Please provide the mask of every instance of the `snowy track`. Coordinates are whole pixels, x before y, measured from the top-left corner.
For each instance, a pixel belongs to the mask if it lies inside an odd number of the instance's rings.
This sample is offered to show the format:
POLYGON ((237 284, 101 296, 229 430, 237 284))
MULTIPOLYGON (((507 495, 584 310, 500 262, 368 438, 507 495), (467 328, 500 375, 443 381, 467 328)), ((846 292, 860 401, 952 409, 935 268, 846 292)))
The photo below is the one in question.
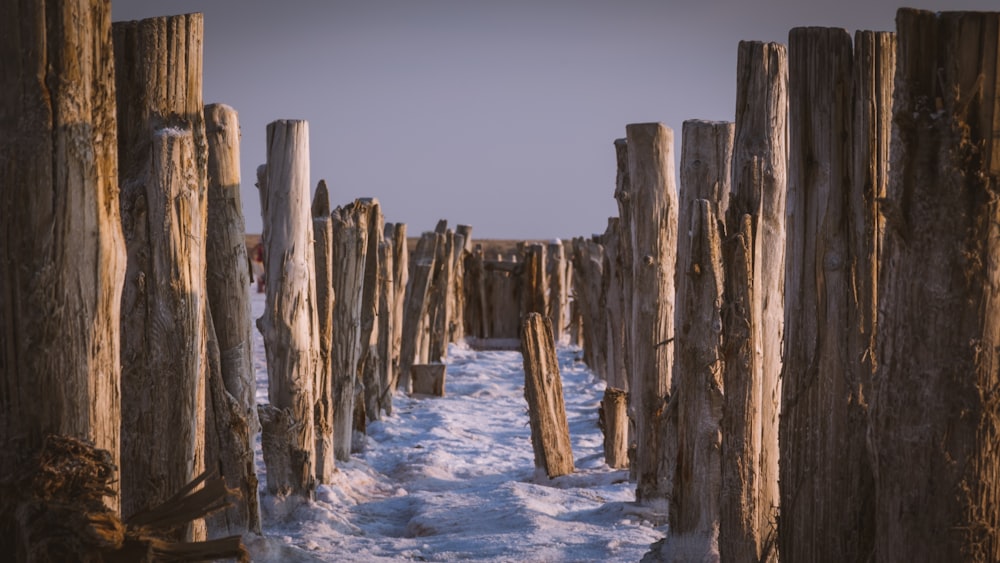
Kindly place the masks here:
MULTIPOLYGON (((561 561, 637 561, 663 533, 644 518, 645 512, 633 505, 635 487, 627 482, 627 471, 612 471, 604 463, 596 413, 604 385, 577 359, 578 350, 560 348, 559 359, 577 473, 552 480, 535 472, 523 387, 524 379, 521 356, 518 352, 479 352, 456 346, 450 347, 445 398, 395 396, 393 416, 369 425, 365 449, 348 463, 340 463, 333 483, 318 488, 315 503, 292 505, 265 496, 263 468, 258 456, 266 537, 246 540, 256 561, 561 561)), ((257 333, 258 402, 266 402, 266 369, 262 344, 257 333)), ((254 295, 254 317, 261 314, 263 296, 254 295)))

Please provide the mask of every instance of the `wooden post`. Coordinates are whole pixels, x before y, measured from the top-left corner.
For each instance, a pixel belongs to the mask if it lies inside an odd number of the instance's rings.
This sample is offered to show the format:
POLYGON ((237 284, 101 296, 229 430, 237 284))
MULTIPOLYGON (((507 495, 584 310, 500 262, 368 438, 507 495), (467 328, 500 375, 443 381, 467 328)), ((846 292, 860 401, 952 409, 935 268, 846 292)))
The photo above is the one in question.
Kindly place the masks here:
POLYGON ((465 265, 466 259, 472 251, 472 226, 460 224, 456 226, 455 235, 455 250, 453 268, 453 279, 454 283, 453 296, 453 303, 451 319, 451 342, 461 342, 466 336, 465 324, 466 308, 467 307, 465 285, 465 265))
POLYGON ((604 435, 604 444, 605 460, 608 466, 614 469, 628 468, 629 464, 628 451, 628 429, 629 423, 627 409, 627 392, 622 390, 608 387, 603 396, 600 409, 600 418, 604 435))
POLYGON ((996 193, 1000 163, 1000 144, 996 139, 998 112, 998 13, 932 12, 902 9, 897 12, 897 51, 889 186, 882 207, 886 223, 879 288, 878 366, 872 409, 876 478, 876 561, 1000 561, 1000 459, 996 389, 1000 388, 1000 312, 997 292, 1000 221, 996 193))
MULTIPOLYGON (((621 350, 625 372, 630 379, 634 353, 631 334, 633 324, 632 320, 633 302, 632 292, 633 288, 632 276, 633 272, 632 229, 632 212, 630 203, 632 190, 629 174, 628 151, 627 139, 621 138, 614 141, 616 156, 616 188, 614 193, 619 210, 618 231, 618 245, 616 251, 616 266, 623 280, 621 287, 622 294, 620 298, 622 303, 623 327, 621 350)), ((630 410, 634 411, 636 398, 630 396, 630 410)), ((572 286, 576 289, 575 276, 572 286)))
MULTIPOLYGON (((383 278, 389 276, 382 268, 385 260, 380 260, 379 246, 384 242, 385 221, 378 200, 374 198, 358 199, 358 212, 368 214, 368 228, 362 308, 361 355, 359 359, 358 373, 359 381, 362 385, 360 406, 364 407, 364 417, 356 420, 376 420, 380 418, 380 405, 381 387, 379 380, 383 358, 379 353, 380 293, 383 278)), ((355 428, 355 430, 363 432, 363 428, 355 428)))
POLYGON ((487 320, 485 319, 486 299, 484 263, 484 255, 482 245, 477 244, 466 258, 464 268, 465 272, 464 289, 466 294, 465 301, 465 320, 466 326, 465 331, 467 335, 477 338, 487 338, 487 320))
POLYGON ((249 294, 250 279, 240 192, 240 132, 237 112, 227 105, 213 104, 204 107, 208 156, 207 234, 206 241, 206 287, 212 322, 208 337, 218 353, 220 385, 209 380, 206 432, 206 467, 219 467, 228 487, 239 490, 241 495, 229 508, 208 520, 209 536, 261 532, 261 526, 253 445, 253 436, 260 430, 256 409, 256 381, 253 367, 252 328, 249 294))
MULTIPOLYGON (((127 516, 162 503, 201 473, 204 467, 206 366, 206 274, 205 263, 207 156, 201 89, 203 20, 200 13, 113 24, 118 124, 120 202, 128 259, 122 297, 122 422, 121 463, 122 513, 127 516)), ((200 523, 179 532, 178 538, 203 539, 205 527, 200 523)))
POLYGON ((427 299, 432 273, 436 259, 436 247, 438 243, 437 233, 425 232, 416 247, 413 263, 413 269, 406 287, 405 307, 401 345, 398 388, 408 393, 410 389, 410 368, 415 363, 422 363, 416 359, 419 332, 427 310, 427 299))
POLYGON ((335 458, 340 461, 349 461, 352 448, 358 369, 362 353, 364 286, 368 246, 367 242, 370 213, 363 202, 357 201, 350 205, 333 210, 333 257, 334 271, 333 284, 336 297, 333 322, 334 330, 332 351, 333 371, 334 428, 334 444, 335 458))
POLYGON ((605 232, 602 236, 604 253, 602 272, 602 286, 601 293, 604 297, 605 336, 605 357, 606 371, 605 378, 609 389, 615 389, 625 391, 629 389, 628 373, 626 367, 626 358, 627 352, 624 347, 624 337, 626 318, 624 307, 624 289, 626 284, 630 283, 629 276, 621 268, 620 252, 622 248, 620 219, 616 217, 608 218, 608 224, 605 232))
POLYGON ((607 338, 606 333, 607 326, 606 315, 603 305, 602 287, 604 255, 604 247, 595 240, 579 237, 573 240, 573 258, 576 299, 580 305, 584 336, 584 360, 599 377, 606 380, 607 376, 606 347, 607 338))
MULTIPOLYGON (((391 350, 391 375, 387 380, 385 408, 388 415, 392 415, 392 406, 391 397, 398 385, 400 376, 401 355, 406 289, 409 274, 408 270, 409 256, 406 233, 407 228, 405 223, 395 223, 391 239, 392 249, 392 330, 390 346, 391 350)), ((386 236, 387 241, 391 238, 386 236)))
POLYGON ((632 313, 633 363, 633 379, 630 389, 637 402, 635 406, 637 451, 636 455, 637 501, 655 508, 665 509, 672 490, 676 437, 667 431, 667 412, 670 401, 672 362, 674 279, 677 231, 677 194, 674 183, 673 136, 672 129, 658 123, 627 125, 629 175, 632 190, 629 196, 633 261, 633 309, 632 313))
POLYGON ((395 287, 394 244, 394 225, 388 222, 383 229, 383 238, 378 247, 379 275, 378 302, 377 353, 380 360, 376 377, 374 413, 369 408, 369 415, 376 419, 380 419, 382 410, 391 415, 392 392, 395 387, 393 338, 396 331, 394 324, 395 287))
POLYGON ((258 405, 262 428, 262 451, 267 470, 267 485, 269 493, 280 497, 293 495, 311 498, 315 490, 314 467, 315 461, 314 388, 319 350, 319 326, 316 297, 313 235, 310 201, 308 122, 294 120, 278 120, 267 125, 267 154, 266 179, 262 186, 266 284, 266 305, 264 315, 256 321, 263 336, 267 359, 269 404, 258 405))
POLYGON ((548 312, 548 292, 546 274, 545 246, 538 243, 525 245, 524 258, 524 267, 521 280, 523 291, 522 296, 521 314, 524 318, 530 313, 538 313, 546 316, 548 312))
POLYGON ((314 412, 316 460, 315 473, 318 484, 331 484, 335 470, 333 431, 334 414, 333 391, 333 315, 336 297, 333 286, 333 221, 331 215, 329 191, 325 180, 319 180, 313 199, 311 210, 313 224, 316 300, 319 345, 314 385, 314 412))
POLYGON ((553 323, 553 333, 557 343, 561 341, 565 332, 568 309, 568 289, 566 277, 566 263, 565 250, 561 241, 557 239, 549 242, 547 246, 546 259, 546 277, 549 287, 547 314, 553 323))
POLYGON ((436 248, 435 267, 433 271, 426 314, 427 337, 425 341, 426 353, 421 355, 421 363, 443 362, 446 356, 448 341, 448 327, 451 321, 452 305, 451 293, 453 289, 453 271, 454 234, 447 226, 447 221, 440 220, 436 230, 439 237, 439 243, 436 248))
POLYGON ((777 439, 783 317, 784 265, 784 219, 787 153, 787 54, 782 44, 743 41, 739 43, 737 67, 737 100, 730 203, 726 212, 727 240, 722 249, 725 266, 724 351, 725 356, 722 490, 736 492, 722 496, 719 543, 721 557, 729 561, 772 560, 776 557, 775 538, 778 497, 778 444, 777 439))
MULTIPOLYGON (((120 220, 110 3, 105 1, 7 3, 0 27, 0 126, 0 265, 0 402, 0 474, 6 479, 23 472, 50 433, 87 440, 106 452, 111 465, 119 464, 120 402, 120 306, 126 258, 120 220)), ((13 522, 18 513, 0 510, 0 552, 12 557, 28 549, 13 522)), ((103 501, 117 512, 118 497, 110 494, 103 501)), ((106 479, 112 491, 119 490, 114 478, 106 479)))
POLYGON ((852 138, 853 106, 851 85, 853 77, 851 36, 841 29, 797 28, 789 33, 790 146, 788 196, 788 247, 786 275, 785 359, 781 421, 781 517, 779 521, 780 559, 822 561, 871 560, 873 552, 871 469, 866 448, 868 430, 865 394, 860 389, 863 350, 850 351, 857 332, 869 329, 858 322, 861 295, 856 282, 870 266, 870 257, 856 256, 851 242, 874 222, 852 212, 852 206, 864 207, 864 201, 850 201, 853 172, 851 146, 844 141, 852 138), (867 529, 858 528, 867 521, 867 529))
POLYGON ((413 393, 417 394, 437 396, 445 396, 446 365, 442 363, 433 363, 431 364, 414 364, 411 369, 413 388, 413 393))
POLYGON ((549 479, 574 472, 574 464, 560 376, 550 321, 540 313, 529 313, 524 321, 522 347, 525 376, 525 396, 528 406, 536 468, 545 472, 549 479))

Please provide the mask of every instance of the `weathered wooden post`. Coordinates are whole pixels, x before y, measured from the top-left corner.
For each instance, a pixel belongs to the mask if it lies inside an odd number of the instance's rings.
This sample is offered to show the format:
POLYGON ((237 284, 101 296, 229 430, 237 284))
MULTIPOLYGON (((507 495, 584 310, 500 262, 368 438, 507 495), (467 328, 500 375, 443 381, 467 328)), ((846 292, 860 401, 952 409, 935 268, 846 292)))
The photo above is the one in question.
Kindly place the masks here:
POLYGON ((721 253, 720 225, 724 225, 724 209, 730 188, 734 124, 725 122, 685 121, 683 125, 680 201, 684 202, 678 219, 677 286, 675 317, 676 334, 673 385, 678 398, 677 417, 678 444, 676 474, 671 502, 670 533, 664 549, 675 560, 702 560, 719 557, 718 537, 722 472, 721 441, 721 422, 723 410, 722 314, 724 277, 721 253))
POLYGON ((525 376, 525 396, 528 406, 536 468, 545 472, 549 478, 570 474, 575 470, 560 375, 550 321, 540 313, 529 313, 524 320, 522 343, 522 348, 525 376))
POLYGON ((369 415, 378 421, 383 410, 390 415, 392 411, 392 392, 395 388, 395 377, 394 364, 396 352, 393 348, 394 335, 396 331, 395 322, 395 295, 394 228, 393 223, 386 223, 383 229, 383 238, 378 247, 378 256, 380 275, 377 295, 378 301, 377 353, 380 360, 375 382, 376 390, 374 409, 368 409, 369 415))
POLYGON ((380 293, 382 279, 389 275, 383 270, 384 260, 380 260, 379 246, 384 242, 384 233, 385 223, 380 204, 376 198, 359 199, 358 212, 367 213, 368 217, 367 250, 366 249, 364 285, 362 297, 361 352, 359 359, 358 376, 361 386, 356 408, 363 407, 365 413, 356 413, 356 430, 364 433, 364 428, 358 428, 358 421, 378 420, 380 411, 379 400, 381 393, 379 375, 384 358, 379 354, 380 293))
MULTIPOLYGON (((125 254, 120 222, 110 3, 105 1, 7 3, 0 26, 0 157, 0 233, 0 357, 0 458, 0 474, 7 478, 26 470, 25 465, 43 446, 46 435, 52 434, 88 440, 107 453, 112 464, 119 464, 120 400, 120 313, 125 254)), ((0 552, 12 557, 28 548, 22 541, 30 535, 14 509, 0 511, 0 552)), ((107 496, 105 502, 117 510, 117 496, 107 496)), ((5 495, 5 509, 17 500, 5 495)), ((110 476, 107 483, 118 490, 110 476)))
MULTIPOLYGON (((634 355, 631 336, 632 324, 633 287, 632 278, 632 214, 630 201, 632 188, 629 176, 628 151, 627 139, 619 138, 614 141, 616 157, 616 186, 614 195, 619 209, 618 230, 618 244, 615 251, 617 268, 623 280, 621 287, 621 301, 623 320, 622 342, 621 346, 622 360, 626 374, 631 374, 631 367, 634 355)), ((575 290, 576 286, 575 279, 572 283, 575 290)))
POLYGON ((1000 146, 997 142, 999 13, 945 12, 939 14, 901 8, 896 17, 898 47, 893 104, 890 174, 887 196, 881 206, 886 222, 879 287, 876 392, 871 402, 876 472, 876 561, 1000 561, 1000 510, 997 390, 1000 386, 1000 312, 997 291, 1000 286, 1000 214, 996 194, 1000 161, 1000 146))
POLYGON ((426 352, 421 355, 421 363, 443 362, 446 356, 448 341, 448 327, 451 321, 452 305, 451 293, 454 289, 453 280, 454 267, 453 256, 455 240, 453 231, 447 228, 447 221, 440 220, 436 229, 440 241, 436 248, 436 255, 427 305, 427 327, 426 352))
POLYGON ((603 306, 602 283, 603 278, 604 250, 603 246, 592 238, 588 239, 578 237, 573 240, 573 261, 576 299, 580 306, 584 337, 584 360, 600 378, 607 379, 607 333, 606 313, 603 306))
POLYGON ((487 331, 488 321, 485 317, 486 305, 485 273, 484 268, 484 254, 482 245, 477 244, 466 258, 464 267, 465 273, 464 286, 466 295, 465 300, 465 312, 466 334, 483 339, 488 338, 487 331))
MULTIPOLYGON (((128 258, 122 296, 122 408, 121 465, 122 513, 127 516, 162 503, 201 473, 204 467, 206 364, 206 275, 205 262, 207 155, 201 88, 203 20, 200 13, 113 24, 117 92, 120 201, 128 258)), ((204 537, 204 526, 198 523, 180 534, 194 540, 204 537)))
POLYGON ((545 246, 539 243, 525 244, 524 259, 524 267, 521 278, 523 291, 522 295, 521 314, 525 318, 529 313, 538 313, 546 316, 548 312, 548 290, 546 274, 546 267, 545 246))
POLYGON ((725 306, 723 310, 723 344, 725 357, 722 490, 732 492, 721 499, 719 545, 722 559, 737 561, 773 560, 776 555, 775 538, 778 497, 778 445, 777 441, 783 313, 784 269, 784 219, 787 157, 787 56, 784 44, 743 41, 739 43, 737 67, 737 97, 731 192, 726 217, 727 239, 722 248, 725 267, 725 306))
MULTIPOLYGON (((391 397, 398 385, 401 371, 401 357, 406 291, 409 273, 409 253, 407 243, 407 227, 405 223, 395 223, 391 239, 393 260, 392 265, 393 300, 392 306, 391 363, 391 376, 387 381, 386 393, 387 397, 385 404, 387 414, 392 414, 392 406, 391 397)), ((387 241, 391 238, 386 236, 387 241)))
POLYGON ((325 180, 320 180, 313 197, 311 212, 313 224, 317 327, 319 345, 314 385, 315 460, 315 473, 318 484, 331 483, 335 470, 333 431, 334 412, 333 393, 333 316, 336 297, 333 286, 333 221, 331 215, 329 191, 325 180))
POLYGON ((368 245, 369 204, 359 200, 349 205, 336 208, 333 212, 333 261, 334 267, 333 286, 336 295, 333 322, 334 330, 332 352, 334 416, 334 450, 336 460, 349 461, 352 448, 358 369, 362 353, 363 310, 364 286, 368 245))
POLYGON ((453 303, 451 311, 450 342, 460 342, 466 337, 465 327, 466 303, 465 278, 465 263, 473 248, 472 234, 472 226, 460 224, 455 228, 455 245, 453 259, 453 291, 452 295, 453 303))
POLYGON ((240 192, 240 131, 237 112, 231 106, 212 104, 204 107, 208 156, 207 181, 206 289, 212 322, 208 334, 210 344, 219 350, 219 370, 209 375, 221 377, 221 385, 209 380, 206 419, 206 467, 219 467, 228 487, 239 490, 240 495, 229 508, 208 520, 209 535, 260 532, 261 526, 253 445, 253 436, 260 430, 256 409, 256 384, 253 366, 248 261, 240 192))
POLYGON ((398 380, 398 388, 408 393, 410 389, 410 370, 413 363, 424 363, 416 359, 418 340, 422 322, 427 313, 427 297, 436 258, 436 248, 438 244, 438 234, 426 231, 421 237, 414 254, 413 271, 409 278, 406 289, 398 380))
POLYGON ((853 150, 847 139, 870 143, 853 135, 853 51, 850 35, 841 29, 797 28, 789 33, 790 154, 789 159, 785 334, 786 344, 781 421, 781 517, 779 521, 780 559, 822 561, 869 560, 873 557, 875 524, 871 517, 872 471, 866 445, 868 433, 867 393, 861 385, 870 378, 871 364, 863 357, 870 352, 870 343, 858 337, 873 328, 862 318, 873 296, 858 285, 872 276, 873 256, 855 254, 863 249, 856 243, 873 237, 865 232, 874 227, 873 207, 851 187, 854 180, 853 150))
POLYGON ((629 390, 628 373, 626 367, 626 358, 627 352, 624 348, 624 335, 626 320, 624 305, 624 286, 629 283, 630 273, 622 272, 620 256, 622 246, 621 225, 618 217, 610 217, 605 232, 602 236, 603 257, 601 294, 604 298, 603 315, 606 320, 605 327, 605 357, 607 390, 629 390))
POLYGON ((667 431, 670 401, 673 349, 674 273, 676 262, 677 216, 677 194, 674 183, 673 131, 661 123, 627 124, 628 161, 631 190, 628 199, 631 215, 631 243, 633 255, 633 308, 632 312, 633 374, 630 390, 635 400, 637 501, 664 510, 672 492, 676 437, 667 431))
POLYGON ((261 439, 269 494, 280 496, 294 495, 311 498, 315 489, 314 469, 315 461, 314 389, 319 349, 319 326, 316 297, 313 234, 310 205, 309 154, 308 123, 300 120, 278 120, 267 125, 267 162, 264 182, 260 184, 263 206, 266 284, 266 305, 264 315, 256 321, 263 336, 267 358, 269 403, 257 406, 262 428, 261 439))
POLYGON ((561 341, 565 332, 568 307, 568 289, 566 275, 566 263, 565 250, 561 240, 552 240, 547 244, 546 259, 546 278, 548 282, 548 305, 547 314, 553 323, 553 334, 557 343, 561 341))

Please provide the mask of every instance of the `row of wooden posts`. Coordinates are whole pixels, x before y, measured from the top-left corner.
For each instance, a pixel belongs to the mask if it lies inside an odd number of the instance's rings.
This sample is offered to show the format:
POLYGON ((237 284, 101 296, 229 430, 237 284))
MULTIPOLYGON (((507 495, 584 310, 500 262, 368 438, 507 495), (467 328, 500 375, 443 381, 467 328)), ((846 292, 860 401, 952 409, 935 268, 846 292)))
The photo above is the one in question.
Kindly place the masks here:
POLYGON ((853 38, 841 28, 795 28, 787 44, 745 42, 738 46, 736 123, 686 121, 682 131, 679 192, 674 185, 673 132, 662 124, 633 124, 615 144, 618 160, 617 198, 620 213, 600 236, 573 240, 574 286, 583 321, 585 359, 608 383, 604 414, 608 465, 625 466, 631 454, 638 500, 669 512, 669 534, 654 555, 664 561, 933 561, 1000 561, 1000 453, 997 449, 1000 377, 1000 209, 998 205, 1000 94, 1000 13, 935 13, 904 9, 897 14, 897 33, 858 31, 853 38))

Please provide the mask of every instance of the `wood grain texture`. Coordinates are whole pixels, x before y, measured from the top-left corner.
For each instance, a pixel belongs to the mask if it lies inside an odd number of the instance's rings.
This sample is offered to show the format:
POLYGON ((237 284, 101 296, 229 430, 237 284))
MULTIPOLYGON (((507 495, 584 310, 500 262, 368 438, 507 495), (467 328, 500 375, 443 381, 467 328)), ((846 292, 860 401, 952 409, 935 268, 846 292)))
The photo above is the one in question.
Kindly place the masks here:
POLYGON ((560 376, 550 319, 538 313, 529 313, 524 321, 522 349, 525 377, 525 397, 527 401, 536 468, 544 470, 549 478, 570 474, 575 470, 560 376))

